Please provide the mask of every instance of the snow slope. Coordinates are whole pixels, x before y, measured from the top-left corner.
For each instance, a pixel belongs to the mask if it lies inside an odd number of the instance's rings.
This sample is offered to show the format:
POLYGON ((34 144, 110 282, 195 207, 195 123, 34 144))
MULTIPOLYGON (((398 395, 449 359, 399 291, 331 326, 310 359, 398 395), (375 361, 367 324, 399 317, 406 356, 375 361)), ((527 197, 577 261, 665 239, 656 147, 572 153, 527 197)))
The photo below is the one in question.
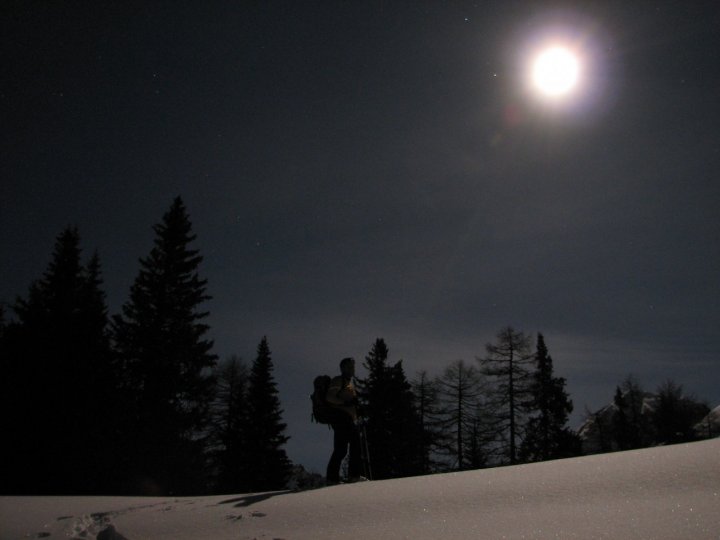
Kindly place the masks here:
POLYGON ((504 468, 337 486, 305 492, 181 498, 0 497, 0 538, 97 538, 101 540, 183 539, 269 539, 404 538, 421 539, 452 538, 587 538, 720 539, 720 438, 697 443, 594 456, 504 468))

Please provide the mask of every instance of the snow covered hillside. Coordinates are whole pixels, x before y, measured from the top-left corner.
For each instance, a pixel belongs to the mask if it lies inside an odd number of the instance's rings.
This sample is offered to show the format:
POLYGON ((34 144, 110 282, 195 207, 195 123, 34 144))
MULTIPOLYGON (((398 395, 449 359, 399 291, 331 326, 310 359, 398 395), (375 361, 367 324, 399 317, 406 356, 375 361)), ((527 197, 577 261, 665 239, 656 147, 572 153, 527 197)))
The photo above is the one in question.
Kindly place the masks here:
POLYGON ((304 492, 182 498, 0 497, 0 538, 96 538, 100 540, 183 539, 276 539, 403 538, 420 539, 457 538, 586 538, 720 539, 720 438, 703 442, 494 469, 339 486, 304 492))

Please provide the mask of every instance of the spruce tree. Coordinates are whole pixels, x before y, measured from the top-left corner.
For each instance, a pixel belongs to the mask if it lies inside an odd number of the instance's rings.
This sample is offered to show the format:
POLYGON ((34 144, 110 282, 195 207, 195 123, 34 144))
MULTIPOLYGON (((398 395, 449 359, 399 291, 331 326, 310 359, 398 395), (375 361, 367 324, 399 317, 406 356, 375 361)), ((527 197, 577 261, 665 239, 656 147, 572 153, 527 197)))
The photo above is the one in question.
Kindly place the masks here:
POLYGON ((42 278, 32 282, 26 299, 18 298, 13 308, 18 320, 8 326, 2 370, 9 382, 3 399, 8 399, 13 407, 3 407, 3 414, 13 414, 8 423, 13 436, 5 481, 18 493, 76 494, 108 492, 114 488, 107 473, 111 466, 111 455, 100 448, 114 448, 109 427, 115 425, 109 405, 113 402, 113 385, 107 329, 107 315, 102 284, 99 258, 96 254, 85 267, 81 262, 80 237, 76 228, 68 227, 57 238, 51 261, 42 278))
POLYGON ((530 399, 526 406, 530 415, 521 451, 522 461, 541 461, 579 454, 579 438, 567 428, 568 417, 573 409, 573 405, 564 389, 566 382, 564 378, 554 376, 552 358, 549 354, 542 334, 538 334, 535 358, 536 365, 530 386, 530 399))
POLYGON ((361 419, 365 424, 373 477, 375 479, 385 479, 391 477, 391 465, 390 460, 392 441, 392 437, 387 400, 389 387, 387 360, 389 355, 389 350, 383 338, 378 338, 373 344, 363 364, 367 372, 366 378, 357 380, 357 389, 359 393, 361 419))
POLYGON ((627 405, 621 388, 617 386, 613 401, 616 411, 612 418, 612 430, 617 449, 624 450, 631 448, 632 442, 632 437, 630 424, 627 417, 627 405))
POLYGON ((643 414, 643 405, 646 395, 637 380, 632 376, 628 376, 622 384, 616 388, 614 403, 616 411, 613 417, 613 434, 618 449, 623 450, 640 448, 651 444, 653 437, 651 431, 652 427, 650 419, 643 414))
POLYGON ((289 439, 285 434, 286 424, 282 422, 282 413, 276 384, 273 375, 273 364, 267 338, 263 337, 257 349, 257 355, 252 365, 249 379, 248 396, 247 450, 248 454, 248 484, 251 491, 264 491, 282 489, 286 486, 291 470, 291 464, 283 447, 289 439))
POLYGON ((651 415, 655 431, 654 444, 672 444, 692 441, 697 437, 694 431, 694 426, 704 418, 710 411, 708 406, 699 402, 692 396, 684 395, 683 386, 671 380, 667 380, 658 387, 656 406, 651 415))
POLYGON ((496 423, 500 456, 511 464, 517 463, 524 425, 526 401, 528 397, 530 378, 529 367, 534 357, 530 350, 530 338, 521 332, 517 332, 510 326, 498 332, 496 344, 486 344, 487 356, 479 359, 482 374, 494 381, 493 405, 497 412, 496 423))
POLYGON ((420 422, 415 409, 412 388, 405 375, 401 360, 390 367, 387 363, 389 350, 383 338, 377 338, 365 360, 364 365, 369 375, 363 380, 357 381, 361 400, 361 410, 366 420, 366 431, 371 461, 373 479, 385 479, 418 474, 422 473, 420 442, 421 437, 420 422))
POLYGON ((216 357, 211 352, 213 343, 204 337, 209 328, 202 321, 209 314, 200 308, 210 297, 205 293, 207 282, 199 277, 198 270, 203 257, 189 245, 196 239, 183 201, 177 197, 154 230, 156 234, 154 245, 148 257, 140 260, 141 267, 130 292, 130 298, 113 321, 114 339, 124 377, 125 392, 130 408, 128 412, 135 427, 127 446, 130 471, 134 484, 127 487, 134 491, 181 494, 203 491, 205 487, 205 436, 208 427, 213 381, 207 370, 215 365, 216 357))
POLYGON ((388 369, 389 380, 388 384, 389 406, 387 418, 392 439, 390 459, 390 477, 395 478, 423 474, 421 447, 423 435, 421 428, 420 419, 415 408, 415 399, 410 382, 408 381, 404 372, 402 359, 388 369))

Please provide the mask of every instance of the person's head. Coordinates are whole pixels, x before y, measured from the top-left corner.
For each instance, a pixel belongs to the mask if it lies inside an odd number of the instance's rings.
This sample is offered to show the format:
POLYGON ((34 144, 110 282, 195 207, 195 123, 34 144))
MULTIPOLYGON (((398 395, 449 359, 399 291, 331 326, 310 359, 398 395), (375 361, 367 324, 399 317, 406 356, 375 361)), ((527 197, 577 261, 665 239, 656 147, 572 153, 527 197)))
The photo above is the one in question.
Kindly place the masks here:
POLYGON ((348 378, 348 379, 354 377, 355 371, 355 361, 353 357, 349 357, 344 359, 340 362, 340 366, 341 372, 343 377, 348 378))

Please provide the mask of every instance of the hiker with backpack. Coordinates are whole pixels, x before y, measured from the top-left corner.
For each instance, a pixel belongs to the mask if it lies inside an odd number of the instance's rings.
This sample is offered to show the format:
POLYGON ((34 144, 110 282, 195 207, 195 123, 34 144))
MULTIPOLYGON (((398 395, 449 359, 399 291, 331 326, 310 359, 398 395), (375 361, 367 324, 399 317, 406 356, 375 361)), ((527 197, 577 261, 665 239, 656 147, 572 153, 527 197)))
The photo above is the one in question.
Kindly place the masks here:
POLYGON ((340 362, 341 375, 331 379, 325 398, 331 410, 328 424, 333 428, 334 438, 333 452, 327 467, 327 484, 331 485, 339 483, 340 466, 349 449, 348 478, 349 483, 365 480, 361 475, 361 447, 360 434, 356 424, 358 416, 357 408, 358 402, 357 393, 352 381, 355 373, 355 362, 353 358, 345 358, 340 362))

